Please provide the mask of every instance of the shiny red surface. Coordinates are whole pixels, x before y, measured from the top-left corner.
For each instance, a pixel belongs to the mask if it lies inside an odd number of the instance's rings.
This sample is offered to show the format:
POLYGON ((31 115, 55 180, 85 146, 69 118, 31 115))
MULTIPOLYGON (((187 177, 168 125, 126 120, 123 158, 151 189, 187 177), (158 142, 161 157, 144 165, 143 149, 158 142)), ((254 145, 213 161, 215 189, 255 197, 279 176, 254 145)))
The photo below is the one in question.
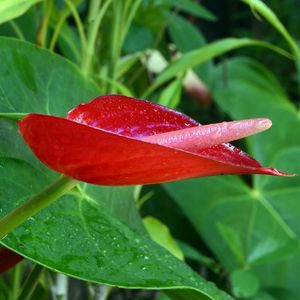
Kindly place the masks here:
POLYGON ((0 273, 2 273, 6 271, 10 268, 14 266, 19 262, 24 259, 23 257, 17 254, 6 248, 1 248, 0 251, 0 273))
POLYGON ((149 102, 117 95, 100 96, 86 104, 79 105, 68 114, 67 119, 51 116, 36 114, 30 114, 19 122, 19 130, 27 143, 38 158, 49 167, 59 172, 85 182, 104 185, 115 185, 148 184, 178 180, 187 178, 225 174, 244 174, 254 173, 259 174, 282 175, 286 174, 270 168, 264 168, 255 160, 237 148, 229 144, 223 144, 200 150, 194 149, 189 152, 149 143, 139 140, 142 137, 199 125, 199 123, 180 113, 162 106, 149 102))

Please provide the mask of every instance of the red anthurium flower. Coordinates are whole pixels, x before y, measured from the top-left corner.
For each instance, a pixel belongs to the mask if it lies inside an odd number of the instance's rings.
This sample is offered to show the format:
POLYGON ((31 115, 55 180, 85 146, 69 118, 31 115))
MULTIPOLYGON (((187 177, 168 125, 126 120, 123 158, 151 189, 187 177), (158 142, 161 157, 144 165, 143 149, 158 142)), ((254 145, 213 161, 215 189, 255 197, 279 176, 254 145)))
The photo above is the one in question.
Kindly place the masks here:
POLYGON ((188 178, 224 174, 243 174, 248 173, 278 175, 287 175, 277 170, 263 167, 255 160, 232 145, 223 143, 230 141, 265 130, 271 126, 271 121, 264 119, 256 119, 202 126, 197 122, 183 114, 162 106, 150 102, 118 95, 108 95, 99 97, 86 104, 82 104, 70 111, 66 118, 37 114, 30 114, 19 122, 19 129, 26 142, 41 161, 54 170, 79 180, 90 183, 105 185, 115 185, 148 184, 171 181, 188 178))
POLYGON ((2 273, 6 271, 10 268, 14 266, 18 263, 23 260, 23 257, 17 254, 6 248, 0 248, 0 273, 2 273))

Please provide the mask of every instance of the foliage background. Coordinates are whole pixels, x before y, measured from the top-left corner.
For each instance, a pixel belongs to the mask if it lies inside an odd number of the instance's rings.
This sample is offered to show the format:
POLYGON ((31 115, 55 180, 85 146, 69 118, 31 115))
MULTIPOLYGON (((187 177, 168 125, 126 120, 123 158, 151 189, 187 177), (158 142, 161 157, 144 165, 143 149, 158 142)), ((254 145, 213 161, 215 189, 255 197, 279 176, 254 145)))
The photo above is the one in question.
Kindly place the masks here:
MULTIPOLYGON (((241 141, 237 144, 264 164, 296 174, 300 173, 299 64, 299 0, 267 1, 268 8, 259 1, 216 0, 212 1, 165 0, 83 1, 28 1, 25 5, 20 1, 3 0, 0 4, 0 86, 0 112, 5 113, 27 113, 35 111, 62 116, 77 103, 87 101, 98 94, 119 93, 147 99, 181 110, 202 123, 256 117, 269 117, 273 122, 273 128, 266 133, 241 141)), ((200 278, 212 281, 221 289, 238 299, 268 300, 300 299, 298 278, 300 267, 299 237, 300 231, 300 178, 278 178, 254 175, 202 178, 154 186, 115 188, 106 188, 83 185, 23 225, 5 239, 2 244, 29 258, 1 278, 0 299, 16 299, 18 293, 23 291, 23 280, 34 267, 33 261, 46 266, 35 279, 38 283, 32 298, 47 299, 51 296, 73 299, 164 299, 228 299, 226 295, 200 278), (113 288, 102 284, 140 289, 136 291, 113 288), (72 277, 65 277, 52 271, 60 271, 72 277), (173 257, 185 257, 185 264, 173 257), (173 253, 162 249, 157 242, 173 253), (74 280, 72 276, 89 282, 74 280), (136 260, 129 258, 134 252, 136 260)), ((33 195, 58 176, 44 167, 31 155, 18 134, 15 121, 0 119, 0 145, 0 210, 1 216, 33 195)))

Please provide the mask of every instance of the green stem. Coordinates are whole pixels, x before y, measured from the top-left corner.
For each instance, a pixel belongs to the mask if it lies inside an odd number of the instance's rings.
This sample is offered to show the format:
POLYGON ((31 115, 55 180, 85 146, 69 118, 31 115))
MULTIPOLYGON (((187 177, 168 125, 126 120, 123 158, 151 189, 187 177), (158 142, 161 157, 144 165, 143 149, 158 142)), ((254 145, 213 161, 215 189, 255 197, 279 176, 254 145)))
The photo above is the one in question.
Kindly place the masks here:
POLYGON ((13 300, 17 299, 20 289, 22 278, 22 264, 17 264, 13 269, 13 280, 12 284, 11 295, 10 299, 13 300))
POLYGON ((74 18, 78 32, 80 37, 82 52, 83 54, 86 50, 87 44, 87 42, 85 34, 84 27, 79 14, 76 7, 72 1, 70 0, 65 0, 65 2, 69 8, 74 18))
POLYGON ((44 208, 48 206, 56 200, 74 187, 78 182, 74 179, 65 176, 61 176, 58 180, 51 184, 38 194, 33 197, 0 219, 0 240, 4 238, 10 232, 25 221, 30 217, 34 215, 44 208))
MULTIPOLYGON (((71 13, 70 2, 64 9, 60 15, 55 27, 55 29, 51 38, 50 43, 49 50, 53 51, 55 47, 56 43, 61 31, 64 24, 66 20, 69 16, 71 13)), ((71 3, 72 9, 76 8, 76 7, 80 2, 80 0, 75 0, 74 3, 71 3)))
POLYGON ((26 280, 22 288, 22 290, 18 298, 16 299, 21 300, 27 300, 31 299, 31 297, 38 283, 38 280, 44 268, 40 265, 36 264, 33 268, 29 276, 26 280))
POLYGON ((50 43, 49 50, 53 51, 55 47, 57 40, 61 31, 62 27, 70 12, 68 11, 64 11, 57 22, 54 32, 50 41, 50 43))
POLYGON ((129 31, 130 27, 137 12, 140 5, 141 5, 142 1, 140 0, 135 0, 134 3, 130 3, 132 2, 130 1, 125 4, 125 9, 127 3, 127 9, 125 10, 126 14, 125 16, 124 14, 125 19, 123 23, 124 23, 124 27, 121 40, 121 46, 122 46, 129 31), (128 15, 127 13, 128 10, 128 15))
POLYGON ((22 40, 24 41, 25 39, 25 37, 22 31, 15 21, 14 20, 10 20, 12 21, 9 21, 9 23, 14 31, 17 37, 22 40))
POLYGON ((4 119, 13 120, 17 121, 24 118, 24 117, 29 114, 26 113, 0 113, 0 119, 4 119))
MULTIPOLYGON (((117 66, 121 51, 121 45, 120 45, 122 33, 122 19, 123 3, 121 6, 121 2, 115 2, 117 1, 113 2, 112 32, 111 41, 111 55, 109 69, 109 77, 110 77, 112 81, 116 81, 117 66)), ((115 87, 111 84, 109 88, 109 93, 115 93, 116 91, 115 87)))
POLYGON ((128 88, 123 84, 120 82, 116 80, 112 80, 111 78, 103 76, 96 76, 95 78, 101 82, 103 86, 103 83, 107 83, 111 85, 111 86, 115 88, 115 90, 126 96, 133 97, 134 97, 133 93, 131 92, 129 88, 128 88))
POLYGON ((88 19, 88 31, 87 46, 85 50, 86 50, 83 56, 82 66, 82 70, 85 75, 89 74, 95 50, 98 33, 102 20, 108 8, 112 1, 113 0, 107 0, 104 5, 100 8, 101 0, 95 0, 91 2, 88 19), (96 10, 96 15, 95 13, 96 10))
POLYGON ((258 12, 259 13, 258 17, 261 16, 265 18, 269 23, 271 25, 277 30, 286 41, 291 49, 294 56, 295 65, 296 65, 298 85, 298 91, 300 95, 300 49, 296 41, 290 34, 287 30, 286 28, 281 22, 276 15, 263 1, 259 0, 240 0, 250 6, 251 10, 253 11, 254 15, 258 15, 255 13, 258 12))
POLYGON ((48 0, 45 7, 45 14, 42 21, 37 35, 36 44, 42 47, 45 47, 46 43, 47 34, 48 30, 48 27, 53 6, 53 0, 48 0))

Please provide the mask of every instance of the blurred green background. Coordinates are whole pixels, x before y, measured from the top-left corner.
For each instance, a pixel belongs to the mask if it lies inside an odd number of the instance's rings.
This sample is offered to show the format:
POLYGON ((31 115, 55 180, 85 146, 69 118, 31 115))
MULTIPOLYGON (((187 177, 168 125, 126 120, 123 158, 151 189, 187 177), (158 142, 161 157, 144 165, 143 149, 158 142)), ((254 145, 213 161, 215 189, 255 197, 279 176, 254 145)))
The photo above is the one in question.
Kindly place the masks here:
MULTIPOLYGON (((233 143, 265 165, 300 175, 300 117, 299 106, 300 76, 300 18, 300 2, 296 0, 275 1, 243 0, 205 0, 201 1, 185 0, 52 0, 38 1, 0 0, 0 112, 18 112, 27 113, 33 110, 44 112, 44 103, 35 105, 42 97, 49 97, 51 114, 63 115, 73 106, 98 94, 117 93, 151 100, 183 112, 204 124, 222 121, 261 117, 269 117, 274 125, 268 132, 233 143), (40 84, 35 91, 31 88, 34 76, 40 84), (13 99, 15 107, 11 109, 5 99, 13 99), (7 70, 15 70, 14 78, 9 76, 7 70), (45 93, 43 84, 47 85, 49 94, 45 93), (25 57, 11 55, 15 51, 25 57), (12 36, 19 41, 4 39, 12 36), (55 80, 48 85, 50 75, 55 80), (53 52, 67 60, 60 60, 53 52)), ((185 263, 204 279, 215 283, 218 288, 238 299, 261 300, 300 300, 300 251, 299 247, 300 227, 300 177, 283 178, 254 175, 200 178, 165 184, 129 188, 124 190, 87 187, 87 193, 98 201, 107 220, 106 227, 136 230, 144 238, 146 230, 154 241, 169 251, 168 255, 184 258, 185 263)), ((80 226, 70 216, 59 218, 52 223, 53 234, 41 241, 36 241, 41 232, 37 230, 44 219, 38 217, 36 225, 24 224, 23 230, 33 227, 31 235, 25 237, 20 231, 2 243, 29 258, 0 278, 0 299, 18 299, 12 290, 22 291, 23 282, 34 266, 32 260, 47 267, 39 275, 32 299, 140 299, 229 299, 222 294, 208 291, 209 297, 195 293, 190 294, 185 289, 203 290, 201 285, 194 285, 192 281, 163 282, 159 275, 157 283, 134 281, 141 273, 133 265, 131 274, 117 276, 112 272, 110 263, 94 281, 89 275, 98 272, 93 263, 78 271, 69 271, 62 261, 51 262, 44 246, 65 242, 65 235, 60 241, 58 222, 66 222, 65 226, 80 226), (72 276, 67 278, 56 270, 72 276), (109 287, 105 283, 125 288, 109 287), (104 284, 87 283, 78 279, 104 284)), ((12 146, 16 140, 24 147, 17 135, 17 129, 7 121, 1 121, 1 158, 6 163, 12 152, 19 154, 18 158, 41 168, 25 151, 20 155, 17 148, 12 146)), ((8 191, 16 189, 15 185, 4 179, 0 186, 1 213, 37 191, 56 174, 49 173, 47 179, 36 179, 39 183, 25 196, 21 191, 7 198, 8 191)), ((17 167, 9 163, 1 178, 9 176, 17 183, 26 169, 19 161, 17 167)), ((154 271, 161 252, 144 240, 154 254, 152 265, 154 271)), ((64 250, 76 255, 77 242, 71 238, 64 250)), ((123 263, 122 252, 129 248, 125 240, 120 242, 119 261, 123 263)), ((165 276, 180 274, 182 262, 174 263, 176 268, 165 276)), ((63 209, 58 206, 49 211, 49 215, 58 213, 63 209)), ((30 176, 39 176, 30 169, 30 176)), ((92 251, 86 255, 101 255, 92 251)), ((21 179, 23 186, 29 183, 21 179)))

